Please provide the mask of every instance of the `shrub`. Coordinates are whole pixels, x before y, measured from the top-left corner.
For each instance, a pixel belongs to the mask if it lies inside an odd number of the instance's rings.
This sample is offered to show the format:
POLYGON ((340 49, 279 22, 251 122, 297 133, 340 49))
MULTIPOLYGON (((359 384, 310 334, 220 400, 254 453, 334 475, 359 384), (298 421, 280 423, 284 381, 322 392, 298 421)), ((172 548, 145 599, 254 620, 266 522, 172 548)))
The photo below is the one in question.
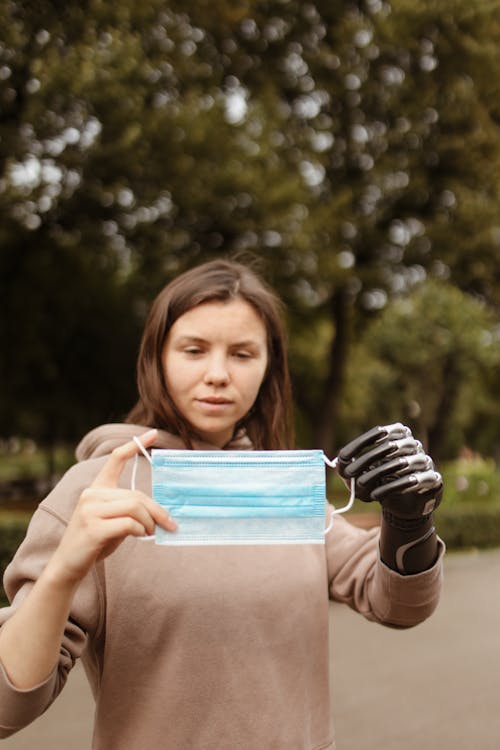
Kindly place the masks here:
POLYGON ((481 503, 474 506, 440 507, 435 516, 436 528, 449 549, 483 548, 500 546, 500 508, 486 506, 481 503))
POLYGON ((446 465, 441 469, 445 485, 445 491, 443 507, 470 506, 474 505, 487 506, 500 508, 500 473, 497 469, 493 459, 485 459, 478 457, 460 459, 446 465))
MULTIPOLYGON (((29 519, 29 514, 9 514, 4 518, 0 516, 0 580, 3 580, 4 571, 8 564, 11 560, 25 535, 29 519)), ((5 606, 8 602, 2 585, 0 586, 0 606, 5 606)))
POLYGON ((435 516, 437 530, 446 543, 449 549, 480 548, 500 546, 500 474, 493 459, 484 459, 478 456, 472 456, 460 459, 446 465, 442 468, 445 490, 443 502, 435 516))
MULTIPOLYGON (((500 508, 479 505, 449 507, 441 505, 435 515, 435 523, 437 531, 446 544, 448 550, 455 550, 477 548, 500 547, 500 508)), ((347 519, 352 523, 363 528, 370 528, 380 523, 380 512, 374 512, 373 504, 364 504, 356 503, 354 510, 347 514, 347 519)))

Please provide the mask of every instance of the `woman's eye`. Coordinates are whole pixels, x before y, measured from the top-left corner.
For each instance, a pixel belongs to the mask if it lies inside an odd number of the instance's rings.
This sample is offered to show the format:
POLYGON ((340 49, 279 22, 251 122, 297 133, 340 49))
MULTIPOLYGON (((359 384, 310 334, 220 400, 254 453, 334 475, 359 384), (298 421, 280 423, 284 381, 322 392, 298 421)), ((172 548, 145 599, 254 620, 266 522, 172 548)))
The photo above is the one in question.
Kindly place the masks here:
POLYGON ((188 354, 189 355, 197 355, 202 353, 202 350, 198 347, 188 347, 184 349, 184 353, 188 354))
POLYGON ((248 352, 244 351, 239 351, 235 353, 236 358, 241 359, 250 359, 252 355, 248 352))

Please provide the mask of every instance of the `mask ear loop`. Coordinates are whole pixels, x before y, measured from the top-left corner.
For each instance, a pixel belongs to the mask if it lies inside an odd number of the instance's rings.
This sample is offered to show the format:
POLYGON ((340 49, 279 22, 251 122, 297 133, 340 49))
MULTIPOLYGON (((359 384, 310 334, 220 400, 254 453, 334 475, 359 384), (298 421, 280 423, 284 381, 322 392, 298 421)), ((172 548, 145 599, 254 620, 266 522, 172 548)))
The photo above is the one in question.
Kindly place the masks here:
MULTIPOLYGON (((351 509, 354 503, 355 499, 355 480, 354 478, 350 480, 350 495, 348 503, 343 507, 338 509, 332 508, 330 514, 330 521, 328 527, 324 531, 325 536, 332 529, 335 515, 339 514, 344 513, 351 509)), ((334 469, 337 467, 338 461, 338 457, 331 460, 329 459, 323 454, 323 459, 327 465, 334 469)))
MULTIPOLYGON (((139 455, 140 454, 136 453, 134 459, 132 471, 131 482, 131 489, 134 490, 136 489, 136 479, 139 455)), ((137 436, 133 436, 133 439, 151 465, 152 464, 152 460, 150 456, 137 436)), ((147 541, 155 539, 155 535, 148 535, 137 538, 141 541, 147 541)))

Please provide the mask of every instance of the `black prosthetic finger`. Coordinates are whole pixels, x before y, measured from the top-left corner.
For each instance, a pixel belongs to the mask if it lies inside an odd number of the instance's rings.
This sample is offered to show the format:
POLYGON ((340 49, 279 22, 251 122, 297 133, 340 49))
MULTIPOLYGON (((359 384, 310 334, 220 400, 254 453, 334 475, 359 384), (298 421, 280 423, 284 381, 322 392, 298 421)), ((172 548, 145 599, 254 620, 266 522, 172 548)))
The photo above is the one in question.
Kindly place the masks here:
POLYGON ((384 517, 390 524, 394 524, 394 520, 399 518, 414 519, 422 518, 432 513, 440 504, 443 494, 443 485, 440 473, 431 470, 426 472, 419 472, 405 476, 372 491, 370 498, 379 501, 383 508, 384 517))
POLYGON ((371 493, 371 499, 383 502, 393 499, 398 495, 412 493, 418 495, 423 495, 430 492, 439 493, 442 489, 443 484, 441 475, 437 472, 432 470, 414 472, 403 476, 376 488, 371 493))
POLYGON ((386 433, 383 427, 377 426, 359 436, 351 441, 341 449, 338 455, 340 463, 348 463, 358 454, 364 450, 369 445, 375 444, 386 436, 386 433))
POLYGON ((382 427, 386 432, 387 439, 394 440, 400 440, 400 439, 412 437, 412 433, 409 427, 398 422, 382 427))
POLYGON ((425 493, 431 490, 436 491, 440 490, 443 485, 441 474, 432 468, 431 470, 419 472, 416 475, 418 481, 416 491, 420 493, 425 493))
POLYGON ((410 464, 410 460, 413 456, 407 457, 399 457, 393 460, 382 463, 372 469, 361 474, 356 481, 357 496, 362 500, 369 496, 373 489, 382 484, 387 484, 391 479, 395 479, 403 474, 410 473, 414 470, 410 464))
POLYGON ((415 492, 418 482, 416 473, 407 474, 392 481, 379 486, 372 491, 370 495, 371 499, 383 503, 396 498, 402 494, 413 491, 415 492))
POLYGON ((359 436, 343 447, 339 453, 339 459, 343 462, 348 462, 354 458, 358 453, 384 439, 395 440, 411 436, 411 430, 400 422, 382 426, 377 426, 359 436))
POLYGON ((395 456, 403 456, 418 455, 420 454, 425 455, 421 442, 412 437, 407 437, 400 440, 394 441, 395 448, 394 453, 395 456))
POLYGON ((405 456, 405 460, 408 466, 408 472, 404 473, 415 472, 423 472, 435 469, 434 468, 434 464, 430 456, 426 454, 423 450, 416 453, 405 456))
POLYGON ((339 470, 342 476, 346 478, 356 477, 368 469, 376 467, 387 458, 391 460, 399 457, 415 455, 425 455, 421 443, 412 437, 406 437, 400 440, 383 440, 374 448, 362 454, 357 458, 351 460, 351 462, 346 464, 339 460, 339 470))
POLYGON ((353 464, 357 464, 355 472, 359 473, 360 469, 363 470, 370 466, 376 467, 382 461, 387 457, 390 461, 403 457, 409 459, 414 456, 425 456, 421 442, 411 437, 406 437, 400 440, 384 441, 375 449, 366 453, 357 460, 351 463, 351 472, 353 464))
POLYGON ((395 442, 385 440, 371 450, 354 459, 349 462, 343 462, 340 458, 339 463, 339 470, 342 476, 346 478, 350 478, 357 477, 369 468, 377 465, 385 458, 392 455, 395 449, 395 442))
POLYGON ((368 494, 378 485, 383 483, 387 484, 391 478, 395 479, 403 475, 418 472, 426 471, 434 468, 432 459, 424 453, 406 455, 398 457, 389 461, 382 462, 374 468, 361 474, 357 479, 357 488, 364 494, 368 494))

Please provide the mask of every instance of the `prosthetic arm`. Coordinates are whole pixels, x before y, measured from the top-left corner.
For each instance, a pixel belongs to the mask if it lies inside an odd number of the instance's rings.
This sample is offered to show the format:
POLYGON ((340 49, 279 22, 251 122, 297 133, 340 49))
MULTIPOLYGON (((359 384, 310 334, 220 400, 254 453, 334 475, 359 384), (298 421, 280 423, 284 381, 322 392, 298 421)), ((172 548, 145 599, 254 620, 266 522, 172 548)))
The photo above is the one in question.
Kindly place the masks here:
POLYGON ((378 501, 382 507, 382 516, 380 546, 381 558, 386 565, 404 575, 418 573, 434 565, 438 551, 438 544, 433 521, 433 512, 442 499, 443 485, 441 476, 434 468, 433 461, 424 451, 420 442, 414 438, 409 428, 399 423, 376 427, 350 442, 340 451, 338 465, 339 473, 346 481, 355 480, 356 497, 365 502, 378 501))

